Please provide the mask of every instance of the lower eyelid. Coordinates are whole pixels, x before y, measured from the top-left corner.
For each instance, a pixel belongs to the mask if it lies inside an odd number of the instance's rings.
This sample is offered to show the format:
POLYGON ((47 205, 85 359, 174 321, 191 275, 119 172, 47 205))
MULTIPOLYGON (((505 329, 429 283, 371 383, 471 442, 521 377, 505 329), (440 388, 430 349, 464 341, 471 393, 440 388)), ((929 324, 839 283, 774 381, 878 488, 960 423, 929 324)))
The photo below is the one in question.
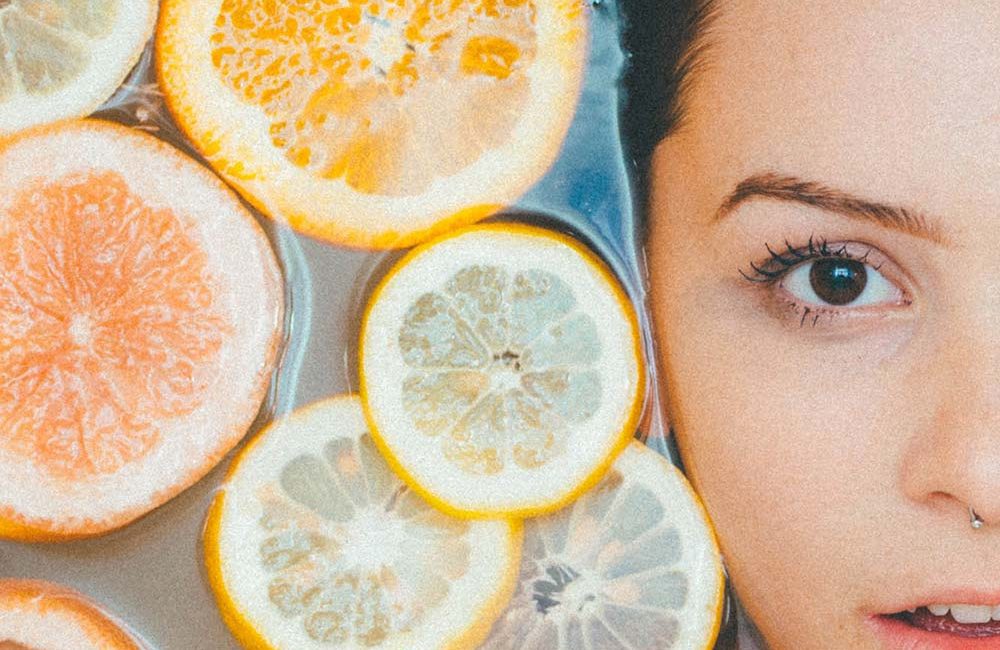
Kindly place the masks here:
POLYGON ((848 328, 870 325, 897 317, 913 304, 911 299, 905 297, 898 303, 875 305, 853 308, 842 308, 803 304, 787 296, 772 294, 763 298, 769 316, 785 325, 798 329, 824 329, 828 326, 836 328, 843 327, 848 328))

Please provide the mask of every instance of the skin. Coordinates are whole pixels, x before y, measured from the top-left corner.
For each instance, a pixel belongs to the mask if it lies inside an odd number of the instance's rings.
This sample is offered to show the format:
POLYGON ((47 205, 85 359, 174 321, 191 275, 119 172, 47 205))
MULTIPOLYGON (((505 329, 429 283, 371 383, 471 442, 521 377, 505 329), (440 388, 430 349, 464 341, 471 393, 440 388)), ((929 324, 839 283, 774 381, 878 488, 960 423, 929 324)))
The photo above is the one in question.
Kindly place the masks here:
POLYGON ((929 603, 1000 602, 1000 83, 1000 6, 987 1, 957 3, 854 0, 725 0, 709 35, 709 50, 689 89, 685 125, 661 144, 654 157, 649 250, 654 313, 671 419, 686 467, 714 522, 735 589, 771 648, 881 648, 869 618, 929 603), (869 250, 867 278, 878 289, 876 303, 825 310, 782 285, 749 282, 739 273, 768 263, 767 249, 805 248, 809 240, 848 243, 856 257, 869 250), (906 208, 925 230, 904 232, 846 211, 753 194, 720 217, 719 209, 740 181, 767 172, 797 177, 873 202, 906 208), (969 503, 987 524, 977 532, 969 526, 969 503))

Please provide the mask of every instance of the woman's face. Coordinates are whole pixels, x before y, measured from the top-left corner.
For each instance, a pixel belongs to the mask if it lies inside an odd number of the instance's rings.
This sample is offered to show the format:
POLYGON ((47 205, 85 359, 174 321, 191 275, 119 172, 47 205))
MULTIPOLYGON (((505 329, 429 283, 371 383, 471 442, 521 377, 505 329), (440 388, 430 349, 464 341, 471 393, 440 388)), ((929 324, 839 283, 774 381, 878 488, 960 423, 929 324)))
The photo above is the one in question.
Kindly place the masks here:
MULTIPOLYGON (((686 466, 713 519, 735 587, 749 613, 773 648, 1000 648, 1000 636, 987 645, 971 645, 956 632, 927 632, 923 628, 989 632, 919 610, 912 624, 889 616, 930 605, 1000 606, 1000 5, 994 2, 897 2, 890 0, 725 0, 705 37, 707 48, 690 80, 686 124, 659 147, 655 158, 650 261, 658 335, 672 419, 686 466), (986 523, 977 531, 970 526, 970 505, 986 523)), ((957 610, 955 617, 980 616, 984 610, 957 610)))

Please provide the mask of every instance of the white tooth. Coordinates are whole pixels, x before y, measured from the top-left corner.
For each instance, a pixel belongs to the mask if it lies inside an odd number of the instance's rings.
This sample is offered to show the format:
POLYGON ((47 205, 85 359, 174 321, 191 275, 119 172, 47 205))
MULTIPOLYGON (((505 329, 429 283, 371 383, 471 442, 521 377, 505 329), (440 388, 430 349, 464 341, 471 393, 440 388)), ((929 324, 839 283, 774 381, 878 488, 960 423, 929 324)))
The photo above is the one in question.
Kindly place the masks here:
POLYGON ((909 608, 906 610, 910 613, 914 613, 916 612, 916 608, 909 608))
POLYGON ((999 605, 992 608, 992 613, 991 618, 994 620, 1000 620, 1000 605, 999 605))
POLYGON ((949 605, 940 605, 936 604, 934 605, 928 605, 927 608, 933 615, 938 616, 943 616, 947 614, 949 610, 949 605))
POLYGON ((950 605, 951 616, 958 622, 967 624, 972 623, 985 623, 990 622, 993 608, 989 606, 979 606, 963 604, 950 605))

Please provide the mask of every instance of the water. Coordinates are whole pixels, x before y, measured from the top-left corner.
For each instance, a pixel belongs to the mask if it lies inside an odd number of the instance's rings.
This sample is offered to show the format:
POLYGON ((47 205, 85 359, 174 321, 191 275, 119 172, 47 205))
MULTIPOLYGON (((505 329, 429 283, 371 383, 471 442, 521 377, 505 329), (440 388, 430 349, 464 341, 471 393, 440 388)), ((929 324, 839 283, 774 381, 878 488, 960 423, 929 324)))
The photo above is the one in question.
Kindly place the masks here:
MULTIPOLYGON (((66 584, 93 595, 145 637, 152 648, 234 650, 239 648, 220 619, 203 574, 199 544, 205 512, 228 463, 228 458, 198 484, 134 524, 102 538, 57 545, 29 545, 0 541, 0 575, 45 579, 66 584)), ((619 276, 639 311, 648 357, 652 358, 642 244, 637 237, 639 217, 628 157, 621 144, 619 124, 620 82, 627 58, 620 44, 621 21, 616 0, 596 0, 592 3, 590 61, 580 104, 561 155, 547 175, 498 219, 526 220, 571 233, 592 247, 619 276)), ((284 266, 287 303, 286 342, 280 367, 254 431, 274 416, 329 395, 357 390, 356 349, 358 318, 370 288, 399 253, 370 253, 340 248, 305 237, 260 215, 284 266)), ((157 89, 150 47, 122 89, 97 114, 147 131, 198 157, 167 114, 157 89)), ((667 441, 665 423, 655 389, 649 391, 643 428, 649 444, 670 457, 675 457, 667 441)), ((649 386, 658 385, 651 363, 649 386)))

